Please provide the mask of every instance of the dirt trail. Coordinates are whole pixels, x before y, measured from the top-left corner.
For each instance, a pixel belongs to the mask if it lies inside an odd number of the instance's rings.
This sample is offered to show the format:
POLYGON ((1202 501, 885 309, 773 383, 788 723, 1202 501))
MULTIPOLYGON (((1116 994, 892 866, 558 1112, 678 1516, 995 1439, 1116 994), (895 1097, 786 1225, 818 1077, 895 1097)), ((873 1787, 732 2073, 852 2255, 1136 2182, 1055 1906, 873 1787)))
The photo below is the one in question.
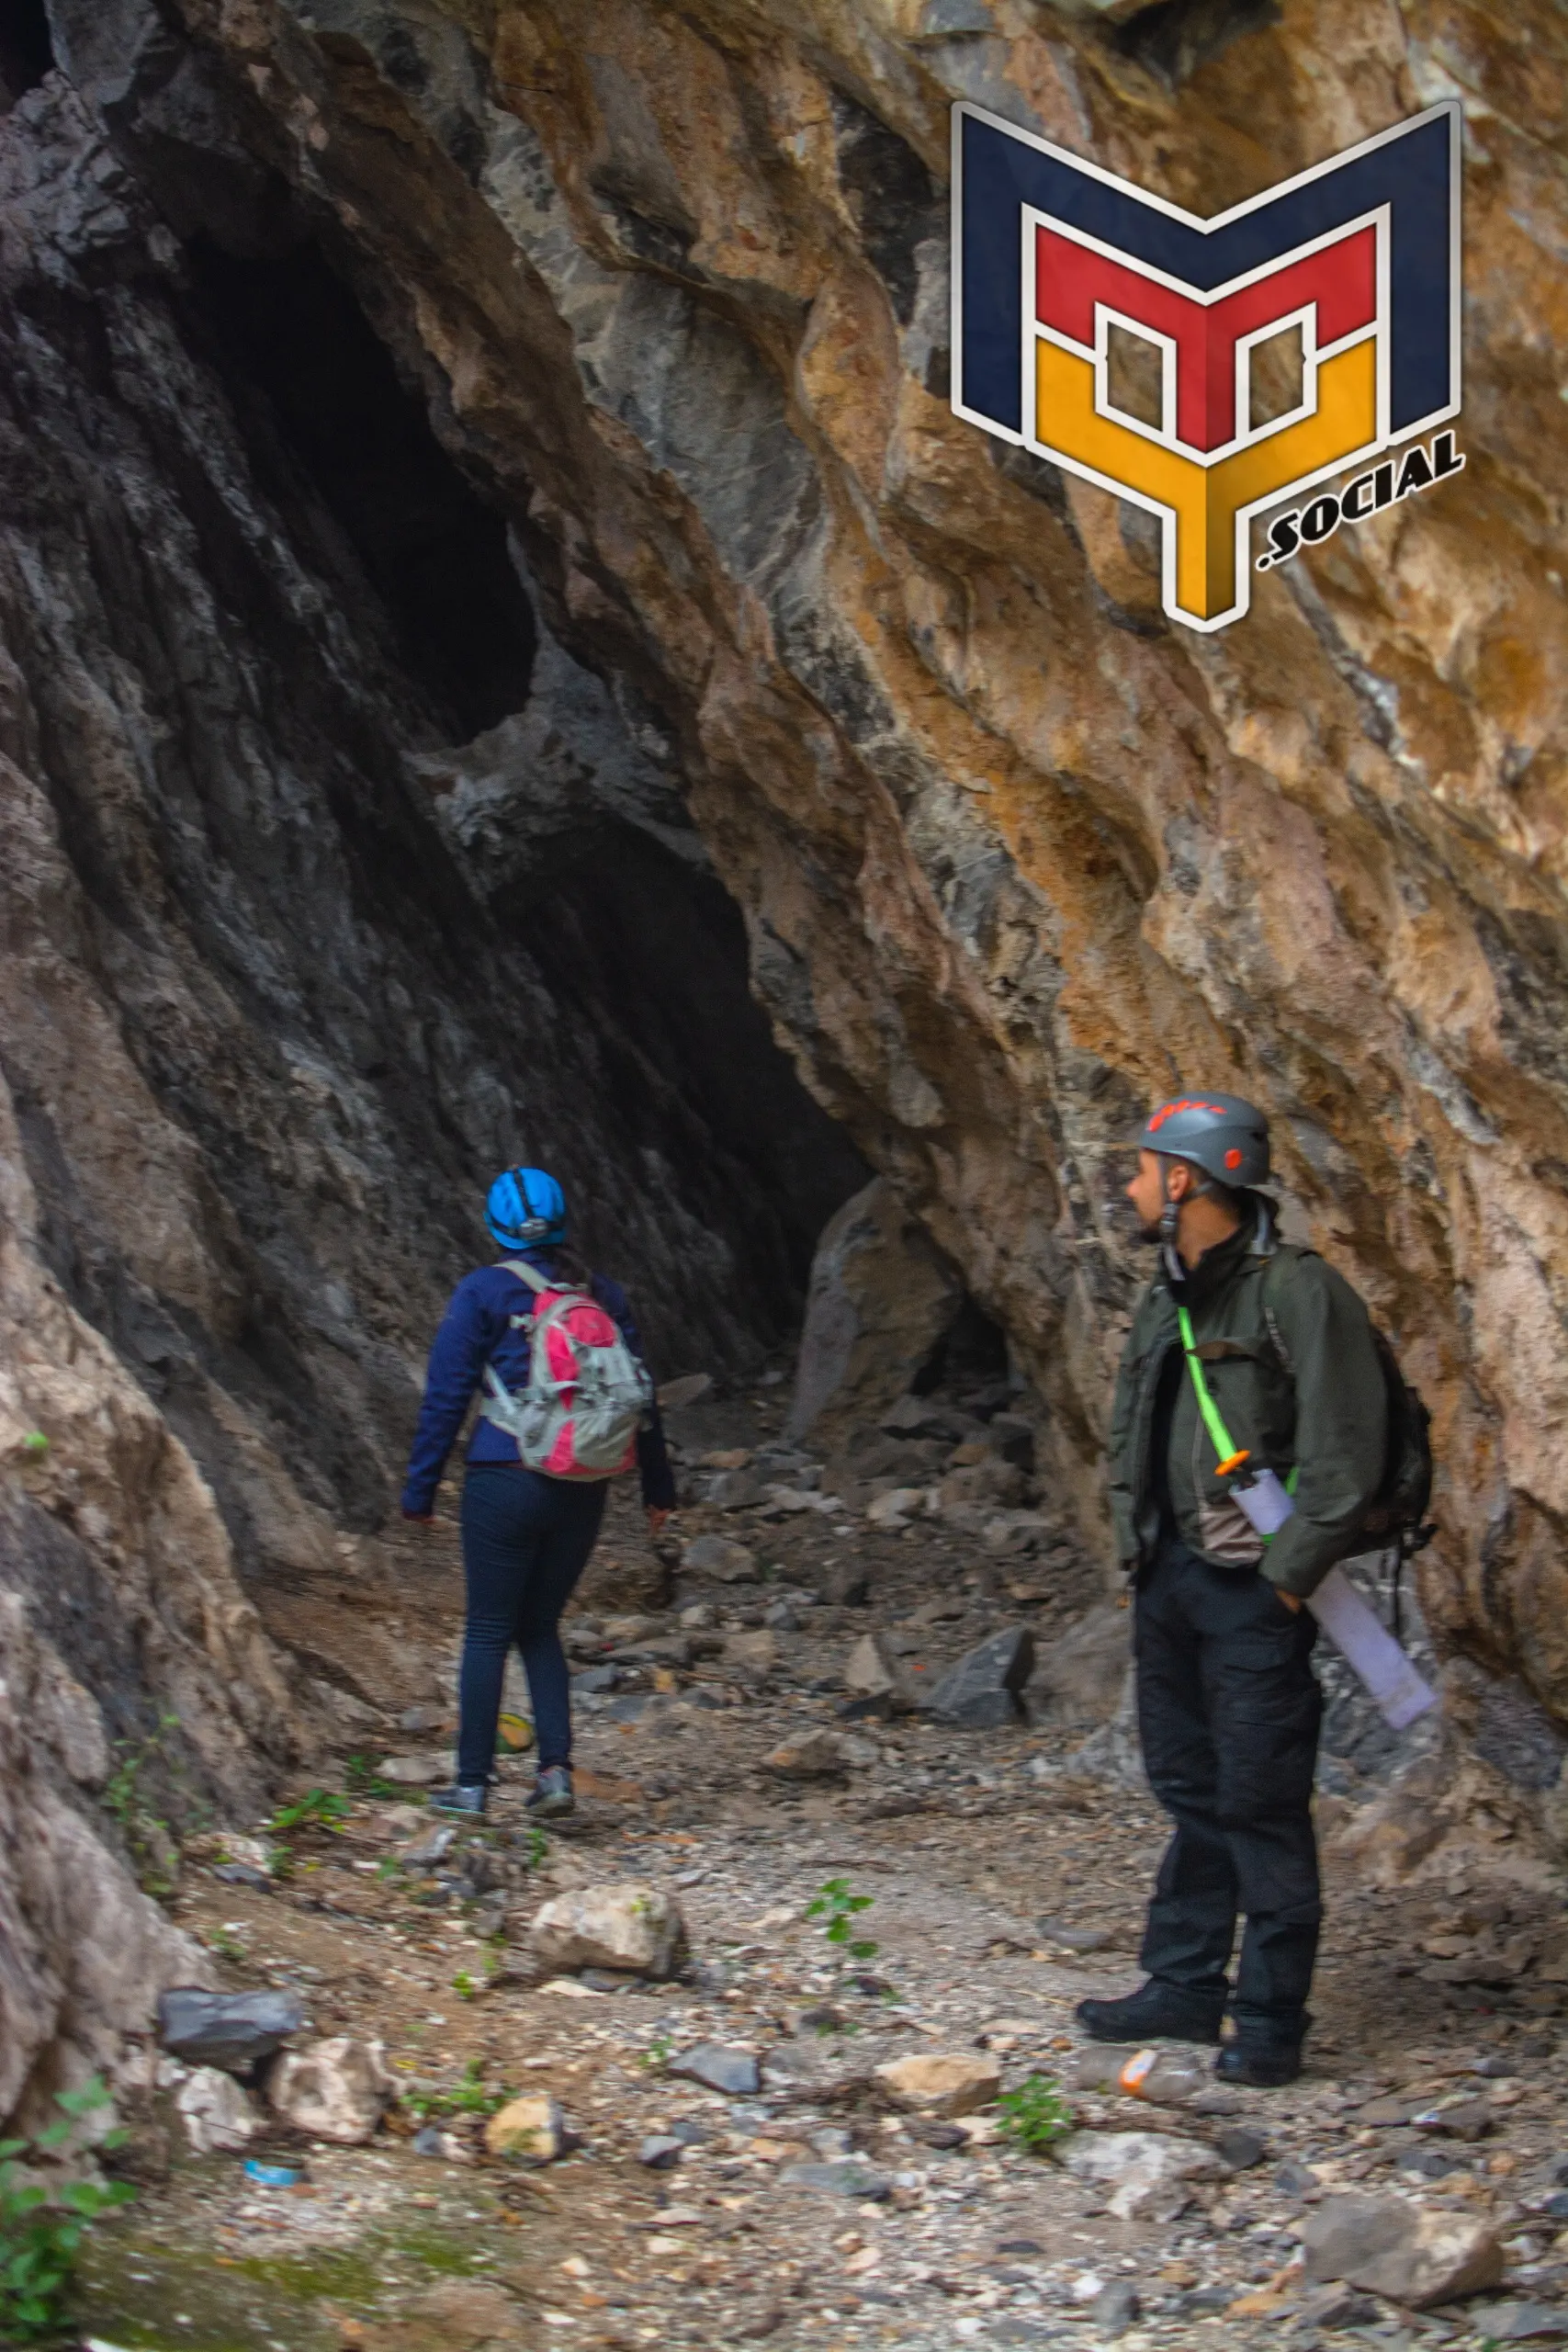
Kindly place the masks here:
MULTIPOLYGON (((1512 2296, 1545 2305, 1568 2283, 1556 2239, 1562 2084, 1551 1888, 1507 1848, 1385 1893, 1337 1867, 1308 2078, 1287 2091, 1217 2098, 1205 2115, 1070 2092, 1080 2123, 1169 2132, 1202 2143, 1211 2171, 1165 2220, 1116 2218, 1103 2189, 999 2138, 995 2108, 953 2125, 895 2112, 870 2077, 876 2063, 921 2052, 992 2055, 1007 2085, 1073 2068, 1075 2000, 1136 1982, 1136 1928, 1163 1831, 1149 1799, 1072 1765, 1087 1721, 972 1732, 917 1716, 845 1722, 841 1667, 869 1627, 892 1632, 910 1676, 934 1674, 998 1625, 1027 1617, 1045 1642, 1098 1596, 1068 1571, 1032 1602, 1026 1564, 975 1569, 976 1545, 937 1524, 878 1532, 844 1512, 688 1510, 679 1530, 739 1537, 758 1555, 760 1580, 727 1587, 682 1573, 671 1610, 626 1609, 661 1581, 631 1498, 616 1495, 602 1551, 569 1625, 576 1662, 602 1662, 577 1701, 583 1811, 546 1840, 525 1827, 525 1760, 506 1761, 475 1875, 495 1883, 468 1901, 395 1857, 422 1826, 404 1792, 357 1796, 342 1827, 294 1833, 292 1874, 271 1893, 215 1880, 211 1859, 188 1864, 173 1909, 219 1956, 230 1986, 293 1985, 307 1994, 312 2032, 382 2041, 402 2099, 368 2147, 309 2146, 279 2128, 249 2153, 304 2161, 297 2188, 258 2189, 234 2156, 190 2157, 164 2088, 138 2123, 139 2203, 95 2248, 85 2333, 118 2346, 219 2352, 474 2352, 547 2346, 894 2346, 1205 2342, 1326 2341, 1328 2326, 1371 2328, 1376 2341, 1482 2341, 1462 2306, 1416 2320, 1361 2296, 1314 2303, 1284 2271, 1303 2217, 1335 2188, 1398 2185, 1454 2211, 1488 2214, 1508 2244, 1512 2296), (676 1894, 689 1925, 693 1966, 679 1984, 536 1981, 525 1930, 542 1896, 587 1881, 653 1882, 676 1894), (573 2139, 561 2160, 531 2171, 485 2157, 473 2103, 509 2091, 554 2093, 573 2139), (669 2070, 704 2041, 760 2058, 758 2095, 726 2098, 669 2070), (805 1910, 829 1878, 872 1901, 853 1920, 875 1958, 848 1964, 805 1910), (1484 2136, 1464 2142, 1386 2118, 1464 2087, 1487 2100, 1484 2136), (836 1777, 793 1782, 762 1760, 808 1730, 831 1728, 850 1744, 836 1777), (739 1663, 734 1634, 773 1633, 775 1664, 739 1663), (818 1595, 864 1570, 870 1603, 837 1607, 818 1595), (655 2135, 683 2142, 670 2170, 637 2160, 655 2135), (1514 1942, 1483 1985, 1463 1955, 1514 1942), (438 2154, 415 2148, 422 2119, 441 2135, 438 2154)), ((435 1534, 343 1541, 341 1576, 275 1601, 279 1626, 344 1691, 340 1786, 392 1754, 434 1758, 446 1748, 461 1601, 450 1491, 435 1534)), ((735 1446, 739 1406, 687 1416, 694 1442, 735 1446)), ((756 1443, 777 1416, 753 1403, 741 1422, 756 1443)))

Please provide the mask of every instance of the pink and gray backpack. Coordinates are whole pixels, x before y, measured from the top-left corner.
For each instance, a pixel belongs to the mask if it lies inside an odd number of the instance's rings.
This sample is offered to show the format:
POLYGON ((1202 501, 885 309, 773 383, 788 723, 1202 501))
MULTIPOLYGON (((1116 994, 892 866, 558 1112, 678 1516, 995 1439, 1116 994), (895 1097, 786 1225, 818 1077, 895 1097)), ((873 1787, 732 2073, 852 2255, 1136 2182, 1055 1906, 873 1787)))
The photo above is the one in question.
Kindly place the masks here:
MULTIPOLYGON (((483 1374, 489 1395, 480 1411, 514 1438, 524 1466, 551 1477, 580 1481, 605 1480, 635 1467, 636 1436, 653 1406, 653 1384, 646 1368, 633 1354, 613 1317, 586 1291, 552 1283, 523 1260, 501 1261, 534 1293, 529 1376, 522 1395, 509 1391, 491 1364, 483 1374)), ((520 1316, 512 1319, 518 1329, 531 1318, 520 1316)))

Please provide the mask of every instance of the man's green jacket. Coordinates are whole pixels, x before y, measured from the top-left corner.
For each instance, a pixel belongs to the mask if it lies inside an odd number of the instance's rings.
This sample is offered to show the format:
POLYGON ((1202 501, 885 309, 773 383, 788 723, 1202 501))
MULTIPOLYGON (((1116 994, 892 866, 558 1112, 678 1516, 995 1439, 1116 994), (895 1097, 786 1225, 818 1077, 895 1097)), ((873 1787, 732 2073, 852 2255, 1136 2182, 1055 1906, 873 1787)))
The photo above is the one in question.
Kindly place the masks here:
MULTIPOLYGON (((1267 1544, 1256 1533, 1216 1470, 1220 1457, 1203 1420, 1188 1365, 1165 1398, 1170 1434, 1166 1453, 1168 1508, 1181 1541, 1217 1566, 1261 1570, 1284 1590, 1305 1599, 1336 1563, 1356 1550, 1362 1521, 1380 1486, 1383 1467, 1387 1408, 1382 1374, 1365 1307, 1348 1283, 1314 1251, 1273 1239, 1271 1219, 1249 1213, 1238 1232, 1205 1253, 1179 1286, 1212 1396, 1235 1447, 1248 1450, 1251 1467, 1269 1465, 1283 1480, 1294 1468, 1293 1514, 1267 1544)), ((1182 1346, 1173 1287, 1162 1271, 1140 1300, 1119 1372, 1111 1432, 1111 1496, 1119 1554, 1129 1571, 1151 1559, 1159 1537, 1161 1511, 1155 1449, 1162 1374, 1182 1346)))

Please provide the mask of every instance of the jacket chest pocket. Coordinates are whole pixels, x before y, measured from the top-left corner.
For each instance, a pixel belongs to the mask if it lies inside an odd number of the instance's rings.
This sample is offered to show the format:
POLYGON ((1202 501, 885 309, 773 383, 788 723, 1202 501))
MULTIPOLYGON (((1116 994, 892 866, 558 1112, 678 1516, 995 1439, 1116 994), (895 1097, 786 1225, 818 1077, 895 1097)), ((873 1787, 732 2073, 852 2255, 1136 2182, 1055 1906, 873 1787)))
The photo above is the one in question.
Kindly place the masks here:
POLYGON ((1196 1350, 1211 1396, 1235 1449, 1245 1449, 1273 1462, 1288 1460, 1294 1419, 1293 1385, 1268 1340, 1221 1339, 1200 1342, 1196 1350))

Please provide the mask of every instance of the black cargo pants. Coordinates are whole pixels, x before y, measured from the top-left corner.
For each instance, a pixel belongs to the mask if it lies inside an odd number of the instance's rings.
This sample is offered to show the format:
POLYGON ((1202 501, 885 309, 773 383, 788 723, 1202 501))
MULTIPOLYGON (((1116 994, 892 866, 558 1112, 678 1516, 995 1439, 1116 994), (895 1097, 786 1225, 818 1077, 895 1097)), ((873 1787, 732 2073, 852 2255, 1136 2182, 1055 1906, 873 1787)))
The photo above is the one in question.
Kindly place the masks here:
POLYGON ((1156 1797, 1176 1824, 1151 1900, 1141 1959, 1151 1978, 1217 2005, 1224 1999, 1237 1913, 1247 1917, 1232 2005, 1237 2032, 1248 2041, 1293 2042, 1303 2033, 1321 1920, 1320 1885, 1311 1810, 1322 1697, 1309 1661, 1318 1629, 1310 1612, 1292 1612, 1260 1572, 1213 1567, 1179 1543, 1166 1542, 1136 1584, 1134 1644, 1140 1729, 1145 1767, 1156 1797))

